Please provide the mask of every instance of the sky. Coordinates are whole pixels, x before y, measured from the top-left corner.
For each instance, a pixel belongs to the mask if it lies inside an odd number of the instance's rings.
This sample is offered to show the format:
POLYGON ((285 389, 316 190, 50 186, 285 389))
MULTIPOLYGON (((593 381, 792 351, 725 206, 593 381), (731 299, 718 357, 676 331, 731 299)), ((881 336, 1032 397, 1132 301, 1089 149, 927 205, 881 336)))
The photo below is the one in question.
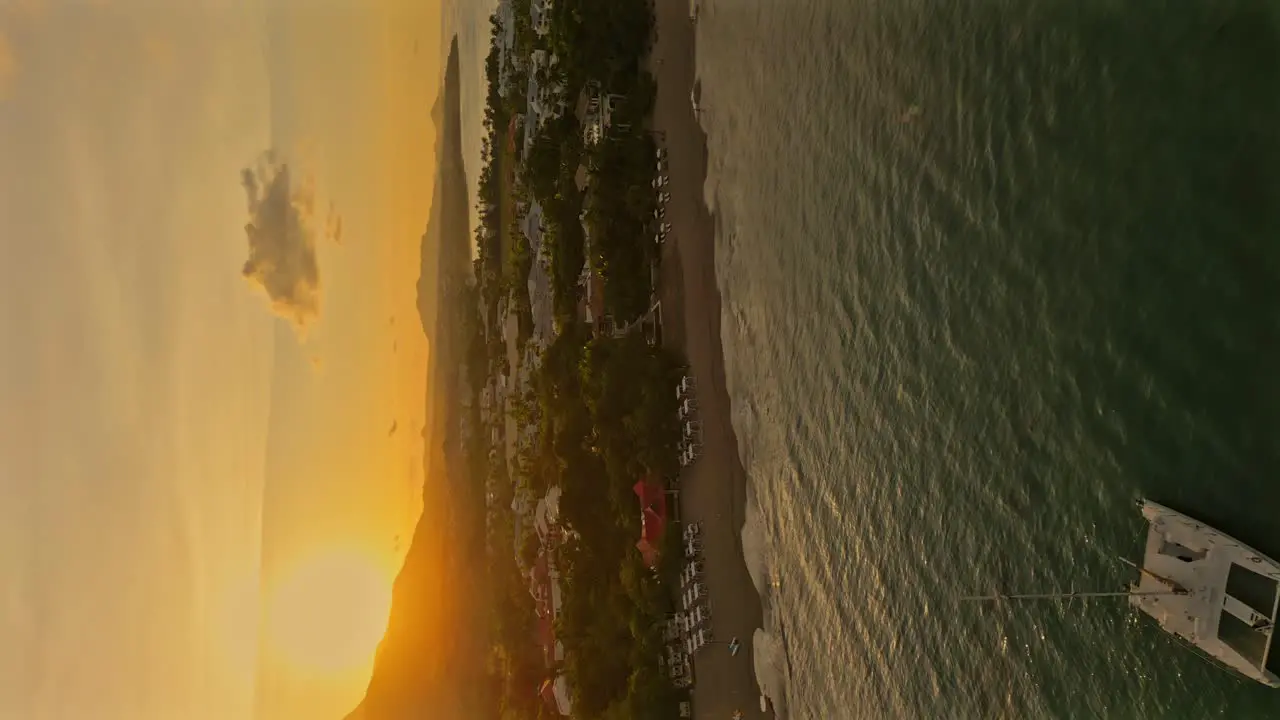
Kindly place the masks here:
MULTIPOLYGON (((491 26, 489 18, 498 9, 498 0, 452 0, 445 3, 444 13, 450 32, 458 36, 460 59, 460 101, 464 164, 468 169, 469 197, 478 197, 478 189, 484 133, 483 126, 484 110, 487 97, 485 63, 490 47, 491 26)), ((479 209, 472 205, 469 227, 477 227, 479 223, 479 209)))
POLYGON ((0 0, 0 423, 0 718, 102 720, 340 718, 359 701, 370 671, 379 615, 419 511, 428 348, 414 309, 420 247, 434 176, 430 109, 440 83, 440 7, 431 0, 0 0), (361 622, 333 623, 339 610, 361 622))

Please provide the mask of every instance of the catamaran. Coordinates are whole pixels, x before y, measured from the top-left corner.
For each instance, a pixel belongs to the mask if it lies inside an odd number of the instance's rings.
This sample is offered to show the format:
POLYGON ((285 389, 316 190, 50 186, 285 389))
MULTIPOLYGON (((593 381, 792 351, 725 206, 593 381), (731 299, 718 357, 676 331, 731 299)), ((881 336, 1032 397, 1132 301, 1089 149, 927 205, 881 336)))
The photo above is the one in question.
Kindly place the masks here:
POLYGON ((1127 597, 1132 606, 1155 619, 1165 631, 1183 639, 1220 664, 1244 676, 1272 687, 1280 687, 1280 652, 1273 644, 1275 624, 1280 606, 1280 563, 1206 524, 1148 499, 1137 502, 1149 527, 1139 578, 1127 592, 1089 592, 972 596, 967 600, 1127 597))

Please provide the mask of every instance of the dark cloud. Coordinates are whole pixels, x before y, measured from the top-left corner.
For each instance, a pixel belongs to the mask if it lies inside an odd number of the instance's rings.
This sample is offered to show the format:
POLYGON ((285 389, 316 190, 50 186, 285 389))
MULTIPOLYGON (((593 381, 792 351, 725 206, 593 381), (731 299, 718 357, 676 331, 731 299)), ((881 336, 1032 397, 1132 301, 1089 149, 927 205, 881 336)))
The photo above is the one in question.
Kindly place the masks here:
POLYGON ((331 208, 329 219, 321 230, 316 230, 314 189, 308 180, 297 181, 288 164, 280 161, 268 150, 254 167, 241 170, 241 184, 246 194, 249 219, 245 227, 250 255, 243 268, 243 275, 266 292, 276 313, 292 322, 301 330, 317 317, 320 310, 320 281, 316 250, 317 242, 333 225, 336 214, 331 208))
POLYGON ((327 234, 336 244, 342 244, 342 218, 337 212, 334 204, 330 201, 327 222, 327 234))

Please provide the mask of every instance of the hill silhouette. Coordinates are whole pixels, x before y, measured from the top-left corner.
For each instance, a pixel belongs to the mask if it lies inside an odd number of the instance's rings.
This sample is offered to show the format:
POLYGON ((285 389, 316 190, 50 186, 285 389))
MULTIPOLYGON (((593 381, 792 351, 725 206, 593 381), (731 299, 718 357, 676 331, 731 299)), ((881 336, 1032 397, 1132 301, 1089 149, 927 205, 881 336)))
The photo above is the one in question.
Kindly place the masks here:
POLYGON ((458 426, 458 367, 465 349, 460 290, 471 272, 468 192, 462 153, 458 44, 456 36, 451 43, 441 92, 431 112, 436 131, 436 156, 439 167, 427 227, 422 239, 422 255, 417 302, 421 324, 430 344, 428 371, 423 512, 394 587, 388 628, 377 652, 373 673, 362 703, 346 717, 350 720, 403 720, 429 717, 444 720, 478 717, 479 699, 484 695, 483 648, 487 621, 484 607, 482 503, 464 481, 453 432, 458 426))

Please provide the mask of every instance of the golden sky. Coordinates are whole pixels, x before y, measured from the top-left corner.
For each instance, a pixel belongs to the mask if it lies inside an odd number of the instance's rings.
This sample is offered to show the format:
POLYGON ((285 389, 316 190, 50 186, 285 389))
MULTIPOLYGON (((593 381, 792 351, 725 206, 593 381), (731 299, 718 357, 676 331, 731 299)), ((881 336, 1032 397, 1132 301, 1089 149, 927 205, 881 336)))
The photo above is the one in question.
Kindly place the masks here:
POLYGON ((0 545, 0 716, 28 719, 173 720, 259 720, 340 717, 357 703, 367 681, 386 596, 419 510, 427 348, 415 310, 420 241, 432 198, 434 129, 428 115, 441 78, 440 6, 432 0, 276 0, 248 2, 232 0, 28 0, 0 4, 0 280, 7 295, 0 318, 0 545), (272 147, 289 167, 296 214, 314 244, 318 273, 304 331, 275 313, 265 291, 241 275, 249 253, 247 196, 240 177, 272 147))
MULTIPOLYGON (((381 2, 350 11, 301 9, 282 12, 271 55, 274 145, 316 181, 316 208, 333 208, 341 218, 341 239, 322 239, 317 243, 321 299, 319 317, 305 327, 305 341, 297 345, 286 328, 279 331, 269 448, 267 506, 264 512, 265 577, 284 576, 332 548, 356 549, 373 558, 388 584, 407 549, 421 506, 423 438, 428 349, 415 306, 421 236, 425 230, 435 174, 434 129, 429 116, 441 79, 439 9, 420 2, 381 2)), ((259 686, 259 716, 264 719, 295 717, 304 702, 320 709, 353 707, 368 680, 369 664, 338 676, 297 673, 292 657, 275 657, 264 645, 259 686)))

